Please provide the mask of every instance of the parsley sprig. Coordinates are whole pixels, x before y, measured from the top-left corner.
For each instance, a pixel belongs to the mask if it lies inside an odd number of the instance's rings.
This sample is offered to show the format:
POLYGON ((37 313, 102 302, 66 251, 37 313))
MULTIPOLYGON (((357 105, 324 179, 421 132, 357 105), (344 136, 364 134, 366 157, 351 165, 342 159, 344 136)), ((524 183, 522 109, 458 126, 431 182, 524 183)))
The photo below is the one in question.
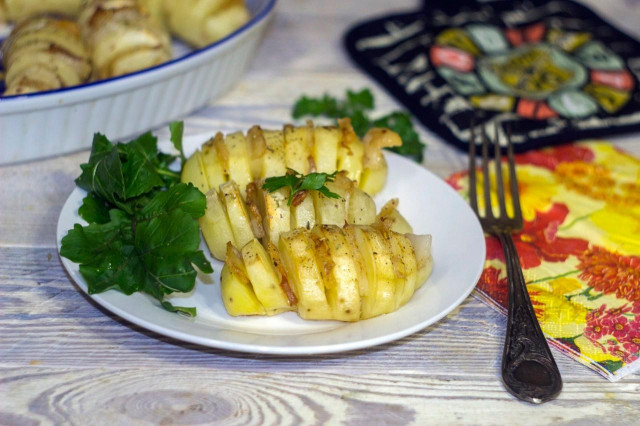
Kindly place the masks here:
POLYGON ((358 92, 347 90, 345 100, 340 100, 327 94, 319 98, 303 96, 295 103, 292 113, 293 118, 298 119, 307 116, 317 117, 322 116, 336 119, 346 117, 350 118, 355 132, 361 138, 371 127, 386 127, 398 133, 404 143, 400 147, 386 148, 411 158, 418 162, 423 162, 423 152, 426 145, 421 141, 413 126, 410 114, 402 111, 396 111, 376 119, 371 119, 368 115, 375 107, 374 98, 369 89, 364 89, 358 92))
MULTIPOLYGON (((178 157, 157 151, 157 138, 148 132, 128 143, 113 143, 97 132, 94 136, 89 162, 80 166, 82 171, 75 184, 88 192, 78 212, 88 225, 75 224, 62 240, 60 254, 78 264, 80 272, 86 281, 90 295, 112 289, 117 289, 128 295, 141 291, 151 295, 168 311, 196 316, 196 308, 175 306, 164 299, 168 294, 179 292, 188 292, 193 289, 197 272, 194 266, 207 274, 214 271, 200 249, 200 233, 197 218, 204 214, 206 206, 205 196, 191 184, 180 183, 180 174, 169 167, 178 157)), ((182 144, 182 123, 171 123, 171 140, 183 159, 182 144)))
POLYGON ((331 174, 323 173, 312 173, 304 175, 292 169, 288 169, 288 173, 283 176, 273 177, 266 178, 262 188, 270 193, 287 186, 291 189, 288 201, 290 207, 296 195, 305 191, 314 190, 318 191, 329 198, 341 198, 340 195, 330 191, 325 185, 326 182, 334 182, 337 171, 331 174))

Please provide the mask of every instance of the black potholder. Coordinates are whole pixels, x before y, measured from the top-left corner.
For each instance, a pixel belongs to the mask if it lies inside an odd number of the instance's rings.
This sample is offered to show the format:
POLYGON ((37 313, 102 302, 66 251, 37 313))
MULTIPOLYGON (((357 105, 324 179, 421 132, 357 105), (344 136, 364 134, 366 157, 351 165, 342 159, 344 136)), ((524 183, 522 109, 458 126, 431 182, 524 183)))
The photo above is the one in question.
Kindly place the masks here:
POLYGON ((358 24, 345 35, 345 47, 356 63, 377 80, 425 125, 459 148, 467 149, 471 124, 484 125, 491 138, 496 124, 502 130, 507 122, 516 150, 520 151, 582 138, 604 136, 640 129, 640 95, 638 91, 638 79, 640 75, 640 43, 605 21, 589 9, 572 1, 515 0, 511 1, 438 0, 425 2, 422 10, 387 16, 358 24))

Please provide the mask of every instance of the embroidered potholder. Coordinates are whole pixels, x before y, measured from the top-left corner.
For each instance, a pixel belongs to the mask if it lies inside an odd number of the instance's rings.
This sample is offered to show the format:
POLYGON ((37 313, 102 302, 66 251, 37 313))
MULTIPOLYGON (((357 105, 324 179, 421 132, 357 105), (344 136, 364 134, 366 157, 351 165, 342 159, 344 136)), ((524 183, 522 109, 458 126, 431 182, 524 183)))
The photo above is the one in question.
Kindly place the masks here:
POLYGON ((466 149, 472 124, 485 125, 491 138, 495 124, 503 128, 507 122, 517 151, 583 138, 608 135, 640 129, 640 97, 637 81, 640 74, 640 44, 585 7, 571 1, 518 0, 514 1, 427 1, 422 10, 387 16, 359 24, 348 32, 345 38, 346 48, 355 61, 398 99, 426 126, 459 148, 466 149))

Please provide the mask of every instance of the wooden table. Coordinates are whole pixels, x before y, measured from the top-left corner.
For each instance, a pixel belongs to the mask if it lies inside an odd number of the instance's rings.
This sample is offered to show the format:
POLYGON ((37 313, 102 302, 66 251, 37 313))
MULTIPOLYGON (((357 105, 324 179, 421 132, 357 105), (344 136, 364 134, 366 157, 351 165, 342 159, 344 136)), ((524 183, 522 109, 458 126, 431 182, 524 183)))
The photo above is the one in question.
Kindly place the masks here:
MULTIPOLYGON (((500 364, 505 318, 471 296, 461 306, 437 324, 404 339, 375 348, 334 355, 295 358, 234 353, 186 344, 135 327, 98 307, 71 282, 63 270, 56 249, 55 229, 60 209, 73 188, 80 164, 88 159, 88 151, 0 169, 0 424, 123 424, 219 422, 225 424, 423 424, 428 423, 519 424, 532 423, 637 424, 640 411, 640 375, 632 375, 614 384, 555 351, 565 388, 559 398, 540 407, 519 402, 506 393, 500 381, 500 364)), ((341 49, 340 37, 352 22, 388 11, 389 6, 410 8, 414 1, 281 1, 276 17, 249 72, 231 93, 186 119, 187 133, 244 128, 256 123, 275 127, 290 119, 291 104, 300 94, 343 93, 346 88, 374 87, 380 113, 398 106, 350 63, 341 49)), ((465 167, 465 156, 444 145, 424 128, 419 129, 429 144, 424 165, 441 177, 465 167)), ((599 3, 603 13, 633 32, 640 16, 625 9, 637 2, 622 1, 599 3)), ((640 139, 619 141, 621 147, 640 155, 640 139)))

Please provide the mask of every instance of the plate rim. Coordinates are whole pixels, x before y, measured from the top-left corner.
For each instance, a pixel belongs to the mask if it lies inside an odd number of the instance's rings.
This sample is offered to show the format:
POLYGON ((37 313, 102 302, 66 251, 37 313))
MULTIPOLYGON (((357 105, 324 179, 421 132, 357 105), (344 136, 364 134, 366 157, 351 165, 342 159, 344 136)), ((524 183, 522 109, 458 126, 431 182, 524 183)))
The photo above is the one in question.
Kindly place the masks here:
MULTIPOLYGON (((61 238, 69 231, 61 227, 64 213, 71 209, 68 204, 85 191, 75 186, 65 202, 59 214, 56 233, 56 246, 59 258, 71 282, 81 289, 83 293, 95 302, 113 314, 131 323, 153 332, 179 341, 212 348, 245 353, 292 356, 324 354, 347 352, 376 346, 394 341, 413 334, 439 321, 458 307, 469 295, 473 290, 482 273, 486 256, 486 248, 484 244, 478 248, 479 254, 474 278, 451 304, 437 314, 403 329, 377 336, 345 342, 303 346, 286 346, 280 345, 274 346, 251 343, 239 343, 217 338, 215 336, 205 337, 187 333, 173 328, 160 325, 135 315, 104 299, 101 294, 89 294, 85 282, 79 282, 75 278, 73 272, 78 265, 60 255, 61 238)), ((455 196, 459 197, 458 193, 435 174, 424 167, 392 152, 385 152, 385 156, 391 157, 415 165, 428 175, 439 180, 443 186, 455 196)), ((477 217, 473 214, 475 230, 484 235, 477 217)), ((189 135, 189 139, 200 138, 204 135, 189 135)), ((361 324, 362 320, 354 323, 347 323, 342 327, 347 327, 352 324, 361 324)), ((144 297, 149 299, 149 304, 154 302, 148 295, 141 293, 144 297)), ((319 334, 332 331, 331 330, 313 332, 319 334)), ((473 213, 467 203, 462 203, 473 213)), ((241 334, 242 331, 233 330, 241 334)))

